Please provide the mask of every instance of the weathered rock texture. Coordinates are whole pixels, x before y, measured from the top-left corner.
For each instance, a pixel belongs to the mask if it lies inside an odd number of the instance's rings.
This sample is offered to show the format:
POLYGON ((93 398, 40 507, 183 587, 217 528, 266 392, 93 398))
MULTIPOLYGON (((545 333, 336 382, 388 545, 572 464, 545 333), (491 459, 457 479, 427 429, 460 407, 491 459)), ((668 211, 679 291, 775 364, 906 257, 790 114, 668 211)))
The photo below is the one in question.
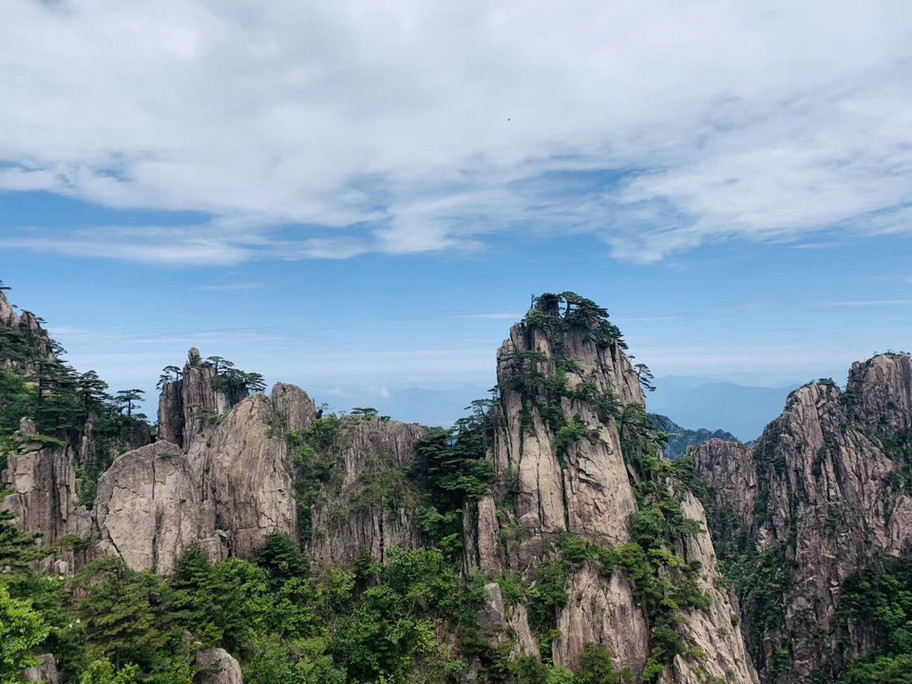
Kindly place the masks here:
POLYGON ((771 423, 755 446, 713 441, 690 450, 705 489, 714 540, 730 561, 746 553, 755 573, 761 568, 785 590, 784 600, 771 603, 753 591, 742 590, 741 611, 751 650, 763 679, 770 682, 805 682, 817 676, 830 681, 849 660, 868 649, 863 633, 837 648, 834 633, 841 585, 876 553, 907 554, 912 540, 912 500, 898 484, 908 477, 912 449, 912 361, 907 355, 885 354, 852 366, 845 393, 830 381, 814 383, 797 390, 789 397, 783 415, 771 423))
POLYGON ((205 431, 206 427, 218 416, 226 412, 233 402, 225 393, 218 390, 216 381, 218 373, 215 365, 202 361, 198 349, 192 348, 189 352, 187 361, 179 379, 163 385, 159 403, 159 438, 182 447, 187 447, 195 436, 205 431))
POLYGON ((194 679, 194 684, 243 684, 242 672, 239 664, 228 652, 220 648, 216 648, 196 653, 196 664, 198 672, 194 679))
POLYGON ((0 359, 0 366, 5 368, 26 371, 33 371, 39 362, 56 360, 52 343, 47 331, 43 328, 37 316, 30 311, 23 311, 21 315, 17 314, 10 305, 3 291, 0 291, 0 327, 8 328, 11 332, 8 341, 12 348, 18 348, 19 353, 0 359))
POLYGON ((41 663, 33 667, 27 668, 22 675, 21 680, 28 682, 40 682, 44 684, 59 684, 60 681, 56 661, 53 655, 47 654, 35 656, 40 659, 41 663))
POLYGON ((304 392, 293 386, 282 386, 278 404, 263 394, 252 395, 193 433, 186 450, 163 441, 121 455, 101 478, 95 517, 101 539, 95 548, 98 555, 120 555, 131 568, 169 572, 190 544, 200 543, 214 559, 249 556, 271 532, 279 532, 297 539, 297 511, 294 499, 293 474, 285 440, 289 424, 304 425, 313 418, 312 403, 304 392))
POLYGON ((196 439, 189 447, 187 459, 200 491, 203 502, 211 504, 215 511, 216 529, 227 531, 230 555, 245 557, 250 555, 269 533, 276 531, 297 539, 297 515, 293 492, 293 477, 286 444, 284 423, 273 402, 263 394, 256 394, 246 399, 229 411, 204 439, 196 439))
MULTIPOLYGON (((53 546, 69 535, 85 538, 90 534, 91 522, 89 511, 80 505, 74 463, 76 457, 71 448, 47 443, 38 436, 33 423, 23 418, 14 437, 14 443, 18 444, 17 450, 8 455, 7 469, 0 474, 0 490, 7 490, 11 493, 0 502, 0 508, 15 513, 17 524, 23 531, 39 535, 44 546, 53 546)), ((81 556, 71 549, 60 549, 56 558, 47 560, 53 569, 64 574, 73 570, 75 562, 81 556)))
POLYGON ((321 562, 351 563, 360 553, 367 552, 383 562, 390 548, 414 548, 420 545, 421 538, 414 519, 414 505, 407 505, 412 490, 406 479, 406 471, 414 460, 416 443, 427 431, 417 425, 351 415, 343 420, 332 453, 335 463, 332 480, 324 486, 311 512, 312 526, 308 550, 313 558, 321 562))
MULTIPOLYGON (((498 355, 498 383, 501 389, 500 405, 494 410, 495 434, 489 457, 493 460, 498 481, 493 496, 481 498, 476 509, 467 513, 465 523, 467 569, 479 568, 495 575, 509 569, 534 582, 535 567, 559 553, 555 545, 567 532, 610 549, 630 541, 629 520, 638 508, 633 486, 636 473, 625 461, 617 423, 609 404, 645 406, 637 374, 617 340, 596 342, 584 329, 545 333, 541 326, 525 323, 514 326, 498 355), (565 421, 582 420, 586 434, 567 447, 565 436, 555 432, 546 413, 555 411, 553 392, 549 400, 542 389, 529 391, 530 382, 540 388, 561 386, 559 409, 565 421)), ((623 570, 618 568, 606 579, 591 562, 571 574, 566 589, 568 600, 555 617, 559 635, 551 645, 555 663, 574 669, 587 642, 606 645, 619 667, 642 671, 651 648, 650 625, 623 570)), ((702 568, 700 583, 711 599, 710 609, 682 614, 681 635, 706 655, 701 659, 679 657, 662 681, 696 683, 711 675, 723 681, 756 682, 738 627, 732 625, 732 606, 726 593, 715 587, 719 577, 711 541, 705 535, 689 535, 679 552, 702 568)), ((530 632, 524 614, 514 612, 499 619, 519 636, 530 632)), ((691 496, 683 502, 689 518, 703 521, 702 506, 691 496)), ((537 652, 521 638, 514 648, 530 653, 537 652)), ((496 612, 497 598, 490 596, 488 613, 496 612)), ((499 623, 489 614, 489 623, 499 623)))
POLYGON ((192 542, 202 542, 216 559, 222 555, 215 533, 214 509, 209 502, 202 502, 199 488, 191 472, 189 463, 176 445, 160 441, 120 456, 99 480, 96 510, 96 521, 101 538, 95 550, 98 555, 119 555, 129 567, 137 569, 155 569, 162 573, 172 572, 176 561, 192 542))

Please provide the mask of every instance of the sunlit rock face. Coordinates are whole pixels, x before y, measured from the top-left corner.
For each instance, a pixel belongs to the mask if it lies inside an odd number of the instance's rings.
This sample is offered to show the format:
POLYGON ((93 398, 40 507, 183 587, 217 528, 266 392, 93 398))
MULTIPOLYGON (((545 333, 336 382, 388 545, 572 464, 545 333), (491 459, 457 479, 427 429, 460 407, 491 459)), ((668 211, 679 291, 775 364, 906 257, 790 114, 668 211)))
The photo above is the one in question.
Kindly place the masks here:
MULTIPOLYGON (((483 497, 465 517, 466 565, 492 574, 515 572, 533 582, 538 565, 559 556, 558 543, 567 533, 612 550, 631 541, 630 520, 638 510, 636 487, 640 475, 624 451, 621 431, 625 407, 646 405, 638 376, 619 339, 600 337, 584 326, 575 330, 569 313, 566 325, 554 323, 554 318, 566 315, 556 308, 531 312, 524 322, 513 327, 498 354, 499 403, 494 410, 495 430, 489 457, 493 462, 498 481, 491 496, 483 497), (580 435, 568 445, 567 434, 572 428, 580 435)), ((569 600, 557 611, 554 622, 558 634, 550 645, 555 663, 575 669, 587 643, 605 645, 619 667, 641 672, 650 656, 650 619, 636 598, 634 585, 620 566, 607 576, 590 562, 570 574, 566 591, 569 600)), ((683 536, 676 544, 679 555, 700 569, 698 583, 710 602, 707 610, 688 610, 681 614, 679 632, 705 656, 699 659, 681 655, 663 672, 662 682, 697 682, 709 677, 723 681, 756 682, 738 625, 731 620, 734 610, 721 581, 711 540, 703 533, 683 536)), ((690 494, 682 494, 680 503, 689 519, 706 522, 701 504, 690 494)), ((500 616, 520 636, 530 631, 525 612, 500 616)), ((516 641, 528 653, 537 653, 537 647, 523 647, 523 638, 516 641)))

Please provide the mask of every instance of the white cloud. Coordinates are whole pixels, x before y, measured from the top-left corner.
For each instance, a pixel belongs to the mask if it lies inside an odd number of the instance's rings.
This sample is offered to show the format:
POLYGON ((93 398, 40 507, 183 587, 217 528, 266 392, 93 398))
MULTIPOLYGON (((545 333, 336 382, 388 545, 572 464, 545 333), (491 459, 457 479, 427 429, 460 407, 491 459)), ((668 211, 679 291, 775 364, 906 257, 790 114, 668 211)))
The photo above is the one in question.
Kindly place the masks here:
POLYGON ((230 265, 254 258, 345 258, 372 251, 407 253, 479 249, 490 232, 591 233, 606 241, 620 258, 647 261, 716 240, 796 240, 828 228, 862 234, 912 231, 912 92, 908 87, 912 5, 905 0, 705 1, 614 3, 483 2, 309 3, 280 0, 253 5, 239 0, 167 0, 146 6, 107 0, 8 0, 0 4, 0 190, 47 190, 113 207, 204 211, 214 218, 201 225, 45 232, 13 231, 0 239, 0 246, 141 261, 230 265))

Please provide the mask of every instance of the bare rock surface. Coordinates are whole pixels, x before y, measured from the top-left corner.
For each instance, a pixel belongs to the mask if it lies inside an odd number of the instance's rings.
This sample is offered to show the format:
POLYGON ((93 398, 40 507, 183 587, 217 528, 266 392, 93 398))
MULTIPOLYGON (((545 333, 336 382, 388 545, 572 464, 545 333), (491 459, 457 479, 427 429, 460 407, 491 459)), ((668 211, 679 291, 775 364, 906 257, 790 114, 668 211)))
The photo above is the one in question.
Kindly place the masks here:
POLYGON ((120 555, 131 568, 169 572, 189 545, 199 541, 213 559, 248 556, 273 532, 279 532, 297 540, 297 511, 293 493, 293 480, 285 438, 285 428, 271 399, 259 393, 239 403, 194 438, 186 451, 163 440, 120 456, 100 480, 95 517, 101 539, 96 547, 96 555, 120 555))
POLYGON ((243 676, 240 666, 235 658, 222 648, 210 649, 196 653, 196 664, 198 672, 194 679, 194 684, 243 684, 243 676))
POLYGON ((264 394, 256 394, 244 400, 229 411, 204 439, 196 439, 189 447, 187 458, 204 501, 215 509, 215 528, 229 532, 229 547, 231 556, 247 557, 271 532, 279 532, 297 540, 297 516, 292 473, 283 426, 276 421, 275 406, 264 394))
POLYGON ((43 545, 51 545, 67 535, 85 537, 89 532, 91 524, 89 512, 80 505, 74 463, 76 456, 69 447, 46 443, 38 434, 33 423, 27 419, 22 419, 19 430, 13 435, 13 440, 18 446, 17 450, 8 456, 7 468, 0 476, 1 488, 10 490, 11 494, 0 502, 0 509, 11 511, 16 517, 17 525, 24 531, 41 535, 43 545))
POLYGON ((713 529, 716 544, 740 554, 739 539, 747 539, 788 585, 779 629, 764 629, 758 622, 758 611, 751 594, 741 597, 742 616, 756 663, 766 681, 804 681, 816 676, 835 676, 848 660, 864 652, 866 646, 863 637, 837 648, 833 633, 842 583, 877 553, 906 554, 912 544, 912 499, 892 482, 907 472, 912 421, 912 363, 907 355, 885 354, 852 366, 845 393, 832 382, 811 383, 790 395, 783 414, 770 424, 759 441, 751 446, 715 441, 691 449, 699 476, 707 488, 708 504, 726 524, 713 529), (788 644, 791 674, 769 679, 774 669, 773 657, 788 644))
POLYGON ((59 684, 60 680, 57 667, 56 661, 53 655, 49 654, 43 654, 36 656, 41 662, 41 664, 25 669, 20 680, 28 682, 39 682, 45 684, 59 684))
POLYGON ((131 569, 152 569, 165 573, 171 572, 180 556, 192 543, 214 537, 214 512, 211 506, 201 501, 200 492, 186 459, 176 445, 160 441, 120 456, 99 480, 96 510, 96 522, 102 538, 95 549, 98 555, 119 555, 131 569))
POLYGON ((276 383, 272 389, 271 397, 277 411, 284 419, 286 428, 290 431, 302 431, 311 426, 316 419, 317 412, 315 403, 304 390, 294 385, 281 383, 276 383))

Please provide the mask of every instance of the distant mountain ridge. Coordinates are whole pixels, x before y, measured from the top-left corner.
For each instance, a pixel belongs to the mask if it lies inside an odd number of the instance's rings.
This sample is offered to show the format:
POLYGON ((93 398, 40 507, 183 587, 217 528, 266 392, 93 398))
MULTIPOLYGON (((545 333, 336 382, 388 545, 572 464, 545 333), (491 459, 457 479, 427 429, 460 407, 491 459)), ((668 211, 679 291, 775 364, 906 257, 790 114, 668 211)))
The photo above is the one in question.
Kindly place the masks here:
POLYGON ((655 379, 656 390, 647 398, 650 411, 659 415, 672 416, 678 425, 693 426, 716 426, 728 431, 742 441, 750 441, 759 437, 766 425, 780 414, 790 392, 798 388, 798 384, 779 387, 755 387, 701 377, 669 376, 655 379))
POLYGON ((667 416, 651 413, 649 417, 655 428, 669 435, 668 443, 663 449, 663 455, 670 460, 675 460, 686 455, 689 446, 696 446, 711 440, 738 441, 736 437, 729 432, 719 429, 713 431, 703 428, 693 430, 682 427, 667 416))

